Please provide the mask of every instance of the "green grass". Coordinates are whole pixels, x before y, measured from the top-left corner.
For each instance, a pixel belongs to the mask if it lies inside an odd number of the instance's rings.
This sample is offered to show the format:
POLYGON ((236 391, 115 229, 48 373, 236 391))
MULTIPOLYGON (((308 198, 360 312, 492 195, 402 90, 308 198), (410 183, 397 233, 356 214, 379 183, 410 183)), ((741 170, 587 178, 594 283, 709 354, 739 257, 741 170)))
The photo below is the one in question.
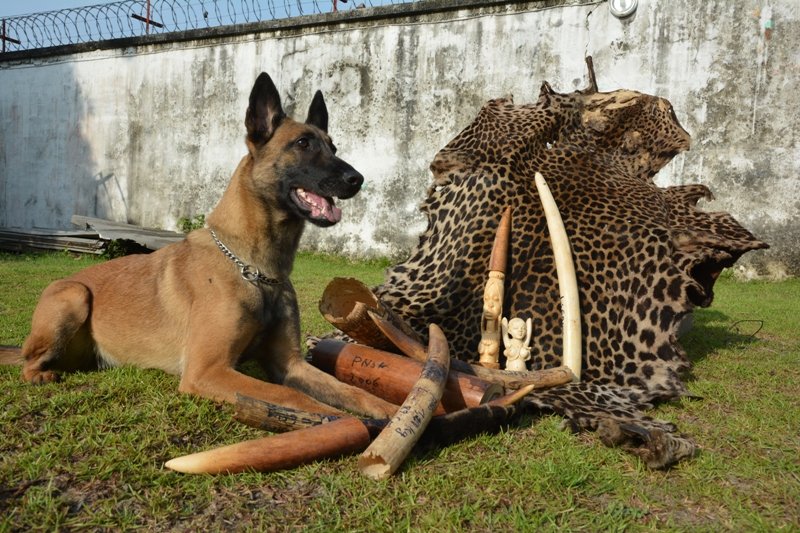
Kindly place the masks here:
MULTIPOLYGON (((688 384, 692 393, 703 398, 658 407, 652 415, 674 421, 702 447, 700 455, 666 472, 650 471, 628 453, 602 446, 592 434, 573 435, 561 430, 556 416, 532 420, 497 435, 479 437, 446 448, 412 455, 397 475, 385 482, 373 482, 358 475, 354 456, 277 473, 188 477, 165 470, 162 463, 171 457, 262 435, 231 420, 231 408, 177 393, 177 378, 159 372, 124 368, 97 373, 68 375, 61 384, 32 387, 21 382, 18 368, 0 366, 0 531, 65 529, 244 530, 379 531, 416 530, 540 531, 571 530, 606 531, 800 531, 800 294, 800 281, 739 283, 727 277, 718 282, 714 306, 696 312, 695 326, 683 343, 695 365, 688 384)), ((24 338, 37 296, 48 282, 98 260, 56 254, 37 256, 0 256, 0 344, 19 344, 24 338)), ((293 278, 301 301, 304 333, 321 334, 329 329, 319 315, 316 304, 327 282, 334 276, 352 276, 371 284, 380 282, 386 263, 355 263, 336 258, 300 255, 293 278)))

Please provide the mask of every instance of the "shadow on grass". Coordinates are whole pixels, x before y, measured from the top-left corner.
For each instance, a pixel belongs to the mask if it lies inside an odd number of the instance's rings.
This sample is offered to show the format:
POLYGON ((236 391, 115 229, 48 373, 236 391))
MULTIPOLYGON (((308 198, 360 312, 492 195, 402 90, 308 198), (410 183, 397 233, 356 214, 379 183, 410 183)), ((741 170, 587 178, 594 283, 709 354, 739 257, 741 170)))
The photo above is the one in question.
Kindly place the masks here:
MULTIPOLYGON (((707 309, 696 309, 694 313, 694 323, 690 331, 679 340, 686 352, 688 359, 694 364, 703 360, 711 354, 721 349, 739 347, 745 347, 758 341, 757 334, 763 327, 763 320, 741 320, 735 321, 725 314, 717 310, 707 309)), ((694 377, 691 372, 685 377, 692 381, 694 377)))

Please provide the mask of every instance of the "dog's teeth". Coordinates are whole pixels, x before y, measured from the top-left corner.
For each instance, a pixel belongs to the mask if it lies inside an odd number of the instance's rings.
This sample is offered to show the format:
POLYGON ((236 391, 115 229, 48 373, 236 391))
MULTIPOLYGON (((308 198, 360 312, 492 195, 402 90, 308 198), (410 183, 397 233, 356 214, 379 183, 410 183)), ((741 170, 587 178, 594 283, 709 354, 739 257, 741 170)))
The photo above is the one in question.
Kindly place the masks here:
POLYGON ((302 188, 296 188, 295 191, 296 195, 304 202, 312 208, 312 210, 319 210, 321 207, 318 201, 318 197, 314 194, 310 194, 302 188))
POLYGON ((301 188, 295 188, 294 192, 297 198, 305 204, 305 208, 309 210, 311 218, 325 218, 334 223, 338 222, 341 217, 341 210, 335 205, 336 197, 324 197, 316 193, 305 190, 301 188))
POLYGON ((316 201, 315 195, 311 195, 303 189, 299 188, 295 190, 298 196, 298 197, 308 204, 317 207, 319 207, 316 201))

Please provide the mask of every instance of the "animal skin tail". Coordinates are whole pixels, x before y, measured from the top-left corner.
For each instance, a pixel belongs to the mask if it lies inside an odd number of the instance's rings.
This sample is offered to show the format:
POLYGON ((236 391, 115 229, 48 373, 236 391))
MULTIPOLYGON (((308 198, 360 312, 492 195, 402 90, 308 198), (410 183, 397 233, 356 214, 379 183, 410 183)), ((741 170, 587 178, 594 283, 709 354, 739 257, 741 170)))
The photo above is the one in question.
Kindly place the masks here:
POLYGON ((21 351, 21 348, 17 346, 0 345, 0 365, 21 365, 24 361, 21 351))

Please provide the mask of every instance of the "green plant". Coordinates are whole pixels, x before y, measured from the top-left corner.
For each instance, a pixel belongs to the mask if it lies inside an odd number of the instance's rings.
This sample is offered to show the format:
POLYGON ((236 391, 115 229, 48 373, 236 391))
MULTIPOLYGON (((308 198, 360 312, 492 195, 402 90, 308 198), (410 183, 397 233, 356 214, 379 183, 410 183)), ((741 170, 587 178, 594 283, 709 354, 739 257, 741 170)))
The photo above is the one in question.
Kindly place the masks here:
POLYGON ((194 218, 183 217, 179 218, 177 222, 178 229, 182 232, 187 234, 196 229, 204 228, 205 222, 205 214, 200 214, 193 217, 194 218))
POLYGON ((115 239, 107 242, 105 247, 102 252, 101 257, 105 259, 112 259, 124 256, 128 254, 127 248, 123 240, 119 239, 115 239))

